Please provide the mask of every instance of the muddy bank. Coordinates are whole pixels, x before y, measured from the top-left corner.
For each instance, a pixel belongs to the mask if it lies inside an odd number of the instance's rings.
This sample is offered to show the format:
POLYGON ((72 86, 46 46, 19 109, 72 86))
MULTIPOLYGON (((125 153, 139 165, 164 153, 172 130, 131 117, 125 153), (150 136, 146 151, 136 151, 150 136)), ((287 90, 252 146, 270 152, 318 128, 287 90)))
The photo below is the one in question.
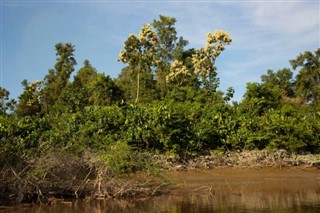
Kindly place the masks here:
POLYGON ((302 210, 298 212, 318 212, 320 209, 320 171, 316 168, 288 167, 284 168, 264 167, 260 168, 240 167, 221 167, 212 169, 200 170, 196 169, 189 171, 183 171, 169 172, 166 176, 177 185, 177 190, 173 190, 170 195, 171 202, 168 206, 174 205, 175 202, 188 203, 192 209, 193 204, 200 204, 202 209, 208 208, 208 212, 222 211, 225 212, 238 212, 233 208, 239 208, 240 212, 271 212, 275 211, 280 212, 290 212, 290 208, 295 208, 296 212, 302 206, 317 207, 310 211, 302 210))
MULTIPOLYGON (((158 196, 148 196, 143 198, 127 199, 95 199, 89 200, 85 199, 57 200, 54 204, 48 205, 35 205, 18 210, 20 213, 37 212, 50 212, 54 213, 69 212, 90 212, 94 213, 107 212, 123 213, 142 212, 177 212, 181 213, 202 212, 270 212, 289 213, 298 212, 311 213, 320 211, 320 174, 318 169, 314 168, 291 167, 283 168, 274 168, 270 167, 258 168, 223 167, 210 169, 196 169, 188 171, 165 171, 162 175, 173 183, 170 193, 163 194, 158 196)), ((13 208, 10 212, 17 212, 13 208)))
POLYGON ((308 154, 304 155, 293 154, 283 150, 277 151, 254 151, 232 152, 214 152, 209 155, 204 156, 190 157, 183 159, 169 156, 148 154, 147 158, 153 161, 156 173, 141 172, 128 175, 114 176, 110 175, 110 171, 100 163, 86 158, 76 159, 58 155, 56 156, 46 156, 43 158, 26 162, 13 166, 7 165, 3 166, 1 171, 0 194, 0 206, 11 206, 28 204, 33 203, 53 205, 58 202, 68 199, 85 199, 90 201, 98 199, 114 198, 119 199, 146 198, 169 193, 176 185, 169 176, 163 176, 166 172, 205 171, 209 169, 251 168, 256 169, 269 167, 278 168, 312 168, 317 172, 320 167, 320 155, 312 155, 308 154))
POLYGON ((239 167, 244 168, 251 167, 255 168, 268 167, 273 167, 277 168, 286 167, 312 167, 320 169, 320 155, 306 154, 301 154, 291 153, 287 151, 283 150, 273 151, 261 150, 263 151, 255 151, 221 152, 213 152, 209 155, 201 156, 190 157, 184 160, 182 159, 159 156, 158 157, 164 167, 170 170, 176 170, 180 171, 198 169, 206 169, 222 167, 239 167))

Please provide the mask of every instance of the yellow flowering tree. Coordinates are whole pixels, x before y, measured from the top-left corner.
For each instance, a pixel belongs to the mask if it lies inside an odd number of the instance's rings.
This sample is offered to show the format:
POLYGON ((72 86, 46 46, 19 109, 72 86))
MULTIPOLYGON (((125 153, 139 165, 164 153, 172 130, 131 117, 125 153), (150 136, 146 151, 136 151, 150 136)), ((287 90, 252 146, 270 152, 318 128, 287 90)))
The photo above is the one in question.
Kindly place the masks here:
POLYGON ((145 24, 141 29, 139 35, 130 34, 125 42, 124 50, 120 52, 118 60, 129 65, 129 69, 131 73, 136 77, 136 92, 135 103, 139 103, 140 89, 140 83, 142 75, 146 76, 147 75, 151 75, 151 70, 154 65, 155 67, 155 47, 157 43, 157 38, 156 34, 152 28, 150 24, 145 24))
POLYGON ((230 44, 232 41, 232 39, 228 33, 224 31, 220 30, 216 30, 213 34, 209 33, 207 34, 206 45, 203 49, 197 49, 192 56, 192 61, 194 66, 194 70, 195 74, 199 76, 204 86, 209 86, 215 91, 219 84, 219 79, 217 78, 217 74, 215 64, 216 59, 221 53, 225 48, 225 46, 230 44))
POLYGON ((186 77, 187 77, 192 75, 185 65, 180 61, 179 60, 175 60, 171 65, 170 69, 170 73, 166 76, 166 81, 167 83, 171 83, 176 84, 180 86, 184 84, 182 83, 185 83, 187 79, 186 77))
POLYGON ((166 76, 171 72, 171 65, 176 59, 184 63, 185 63, 184 56, 184 49, 188 43, 188 41, 179 36, 175 28, 176 18, 160 15, 159 14, 159 19, 153 21, 152 25, 157 35, 157 44, 155 48, 157 57, 156 75, 157 82, 157 89, 164 95, 168 90, 167 85, 168 81, 166 76))

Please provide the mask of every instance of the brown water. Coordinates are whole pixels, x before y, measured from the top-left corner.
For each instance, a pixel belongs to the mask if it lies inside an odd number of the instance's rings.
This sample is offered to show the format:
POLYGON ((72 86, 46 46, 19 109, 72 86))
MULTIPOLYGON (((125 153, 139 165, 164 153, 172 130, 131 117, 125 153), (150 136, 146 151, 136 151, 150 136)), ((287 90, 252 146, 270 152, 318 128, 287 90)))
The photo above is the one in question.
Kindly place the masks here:
POLYGON ((182 172, 170 173, 165 176, 171 180, 176 184, 177 188, 169 194, 145 199, 125 200, 100 200, 88 203, 81 200, 73 200, 69 202, 58 203, 54 206, 48 206, 44 205, 25 208, 16 208, 4 212, 33 213, 41 212, 52 213, 87 212, 97 213, 108 212, 165 212, 169 213, 220 212, 270 212, 289 213, 294 212, 313 213, 320 212, 320 169, 304 169, 300 168, 280 169, 269 168, 259 169, 242 169, 228 168, 226 169, 215 169, 202 171, 182 172))

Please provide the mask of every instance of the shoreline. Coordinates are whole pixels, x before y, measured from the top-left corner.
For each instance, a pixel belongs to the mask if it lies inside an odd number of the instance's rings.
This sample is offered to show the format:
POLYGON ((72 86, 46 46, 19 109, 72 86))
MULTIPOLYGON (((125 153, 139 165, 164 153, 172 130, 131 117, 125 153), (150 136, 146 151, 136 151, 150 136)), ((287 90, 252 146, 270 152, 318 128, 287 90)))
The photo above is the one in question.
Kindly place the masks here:
MULTIPOLYGON (((100 175, 98 170, 93 172, 87 168, 82 167, 72 170, 82 173, 73 179, 61 179, 64 177, 47 177, 46 181, 33 182, 27 179, 22 180, 23 176, 19 177, 22 172, 18 173, 12 168, 12 173, 17 173, 12 176, 12 180, 1 181, 0 188, 1 193, 0 200, 0 210, 8 207, 25 205, 40 204, 55 205, 56 202, 67 202, 66 200, 82 198, 89 201, 97 199, 106 199, 110 198, 117 199, 133 199, 150 197, 168 193, 175 188, 174 184, 170 180, 166 180, 161 173, 182 172, 196 170, 202 170, 232 168, 250 168, 259 169, 267 167, 280 168, 309 168, 320 169, 320 155, 308 154, 298 154, 290 153, 284 150, 270 151, 264 150, 260 151, 224 152, 213 152, 209 155, 204 155, 192 157, 185 160, 170 156, 149 154, 149 158, 156 162, 156 166, 161 170, 158 174, 139 172, 120 176, 108 177, 106 173, 100 175)), ((1 174, 4 175, 4 170, 1 174)), ((62 170, 61 175, 64 175, 62 170)))
POLYGON ((306 206, 309 206, 311 210, 318 209, 320 199, 319 194, 319 182, 320 175, 319 170, 313 167, 309 168, 296 167, 278 168, 269 168, 263 167, 258 169, 252 168, 223 167, 202 170, 198 169, 187 171, 172 171, 164 172, 163 175, 174 184, 175 188, 172 188, 168 193, 146 197, 122 199, 104 198, 98 198, 90 200, 86 199, 54 199, 49 201, 52 203, 41 205, 37 204, 22 206, 22 208, 8 208, 6 212, 50 212, 61 212, 61 208, 66 212, 134 212, 169 212, 173 209, 185 206, 196 205, 200 208, 207 207, 214 210, 226 212, 230 211, 230 206, 235 206, 247 208, 249 210, 253 210, 261 209, 265 211, 274 211, 278 209, 285 209, 298 208, 306 212, 306 206))
POLYGON ((196 156, 185 161, 181 160, 173 159, 165 160, 164 163, 168 164, 169 170, 179 170, 181 171, 186 170, 199 169, 222 168, 227 168, 232 167, 241 168, 254 167, 252 168, 271 167, 279 167, 277 168, 286 167, 314 167, 320 169, 320 154, 299 154, 291 153, 287 151, 283 150, 272 151, 264 150, 256 150, 254 151, 238 151, 234 152, 230 151, 226 152, 214 152, 209 155, 204 155, 196 156))

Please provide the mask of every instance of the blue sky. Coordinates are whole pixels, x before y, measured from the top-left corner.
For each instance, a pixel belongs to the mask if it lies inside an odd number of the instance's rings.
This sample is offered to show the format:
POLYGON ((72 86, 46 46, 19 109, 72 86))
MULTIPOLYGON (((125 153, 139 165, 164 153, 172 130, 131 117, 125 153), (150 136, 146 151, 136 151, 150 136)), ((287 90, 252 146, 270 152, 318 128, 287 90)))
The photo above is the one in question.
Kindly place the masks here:
POLYGON ((298 54, 308 50, 313 52, 320 47, 320 1, 260 1, 256 0, 246 1, 114 1, 41 0, 25 1, 1 0, 1 48, 0 85, 8 90, 12 98, 16 98, 24 91, 20 83, 25 79, 32 81, 43 79, 49 69, 54 67, 56 59, 54 45, 59 42, 70 42, 75 45, 75 57, 78 63, 76 71, 81 68, 85 59, 89 59, 91 63, 99 72, 103 72, 114 78, 117 77, 124 65, 116 60, 125 40, 130 33, 138 33, 143 24, 150 23, 161 14, 177 18, 176 28, 178 35, 189 41, 188 48, 200 48, 204 46, 207 32, 212 32, 217 29, 227 30, 234 40, 219 57, 216 64, 221 82, 220 89, 225 91, 227 87, 233 86, 236 92, 234 100, 241 100, 244 93, 247 82, 260 81, 260 76, 270 69, 276 71, 285 67, 290 67, 289 60, 295 58, 298 54))

